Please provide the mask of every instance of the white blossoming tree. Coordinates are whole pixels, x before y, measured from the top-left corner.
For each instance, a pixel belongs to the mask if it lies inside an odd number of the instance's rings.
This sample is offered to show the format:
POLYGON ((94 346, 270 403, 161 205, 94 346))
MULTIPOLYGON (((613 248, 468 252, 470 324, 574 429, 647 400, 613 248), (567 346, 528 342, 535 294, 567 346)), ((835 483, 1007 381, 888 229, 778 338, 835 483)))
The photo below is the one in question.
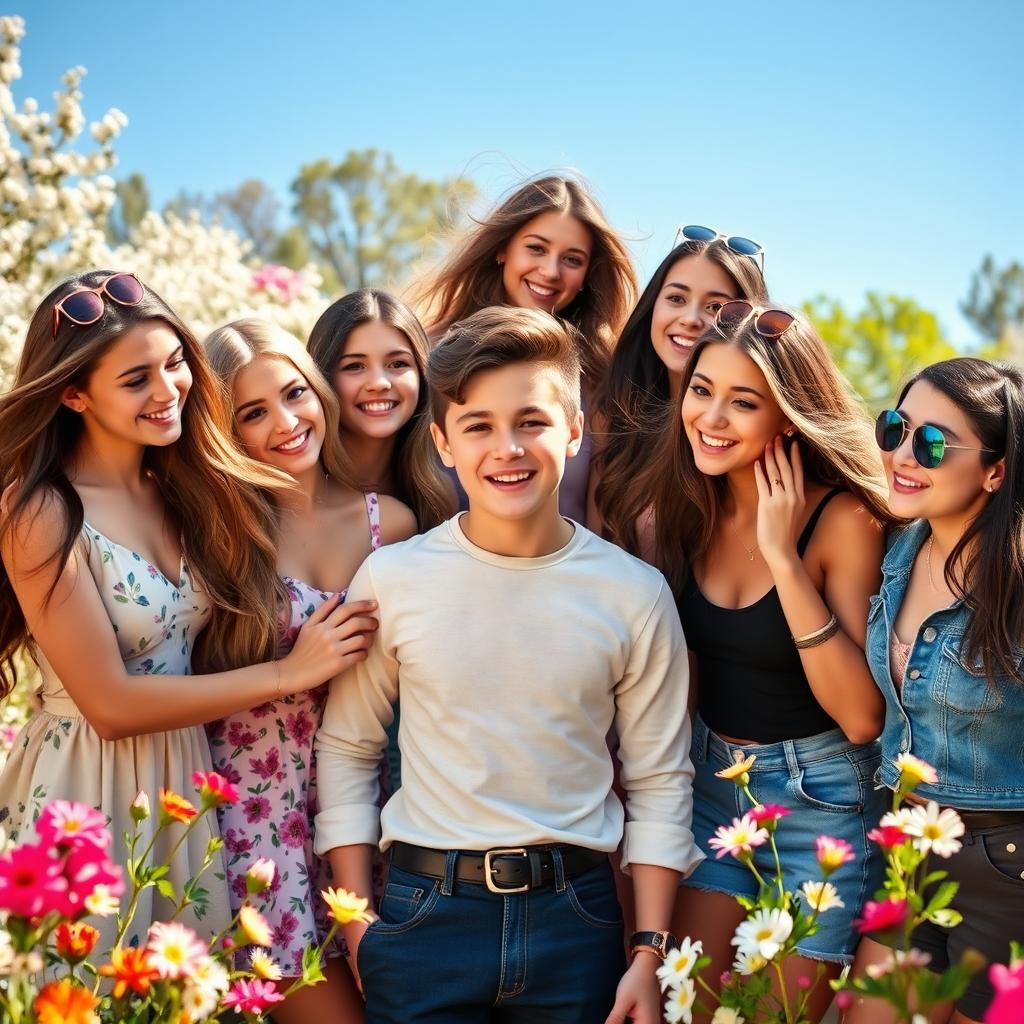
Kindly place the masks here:
POLYGON ((134 271, 161 294, 199 334, 240 315, 263 315, 300 335, 307 332, 325 304, 316 269, 293 271, 249 259, 250 244, 224 228, 202 225, 198 216, 148 214, 126 244, 111 249, 103 229, 116 198, 115 183, 108 173, 117 164, 113 145, 128 119, 115 108, 89 126, 95 145, 89 153, 79 149, 85 125, 80 85, 86 69, 77 66, 63 75, 62 88, 54 93, 54 111, 44 111, 33 97, 16 104, 11 86, 22 76, 19 45, 26 31, 23 18, 0 17, 0 390, 9 385, 30 315, 42 296, 64 276, 97 266, 134 271))

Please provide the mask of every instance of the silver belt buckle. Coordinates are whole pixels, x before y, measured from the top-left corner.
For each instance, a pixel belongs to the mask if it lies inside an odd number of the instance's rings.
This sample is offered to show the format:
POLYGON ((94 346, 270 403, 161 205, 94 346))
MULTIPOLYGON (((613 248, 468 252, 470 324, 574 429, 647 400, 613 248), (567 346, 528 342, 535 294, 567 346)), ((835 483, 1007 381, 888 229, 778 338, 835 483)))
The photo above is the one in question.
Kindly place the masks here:
POLYGON ((499 887, 494 883, 493 875, 495 868, 492 862, 494 857, 503 856, 513 856, 528 857, 528 851, 524 848, 496 848, 484 852, 484 879, 487 889, 492 893, 504 895, 528 892, 531 887, 529 883, 516 887, 499 887))

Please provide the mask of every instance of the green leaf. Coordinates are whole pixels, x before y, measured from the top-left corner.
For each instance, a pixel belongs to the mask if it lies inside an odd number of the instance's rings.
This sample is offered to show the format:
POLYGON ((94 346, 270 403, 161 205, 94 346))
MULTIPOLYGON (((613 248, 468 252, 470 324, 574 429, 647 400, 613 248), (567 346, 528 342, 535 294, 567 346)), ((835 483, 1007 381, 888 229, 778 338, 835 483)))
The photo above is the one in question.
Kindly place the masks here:
POLYGON ((172 901, 176 901, 176 893, 173 883, 168 879, 164 878, 156 881, 156 890, 166 899, 172 901))

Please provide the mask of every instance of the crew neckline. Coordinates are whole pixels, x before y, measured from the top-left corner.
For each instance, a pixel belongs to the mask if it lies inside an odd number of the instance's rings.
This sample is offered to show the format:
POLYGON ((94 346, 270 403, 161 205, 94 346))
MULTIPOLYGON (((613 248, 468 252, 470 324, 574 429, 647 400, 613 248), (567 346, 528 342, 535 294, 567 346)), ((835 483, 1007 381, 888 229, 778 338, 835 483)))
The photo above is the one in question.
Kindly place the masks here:
POLYGON ((449 535, 456 546, 475 559, 501 568, 519 571, 529 571, 556 564, 572 556, 585 543, 587 531, 579 524, 566 517, 560 517, 573 526, 573 535, 565 545, 555 551, 545 555, 533 557, 502 555, 480 547, 469 540, 462 529, 461 518, 468 513, 461 511, 446 522, 449 535))

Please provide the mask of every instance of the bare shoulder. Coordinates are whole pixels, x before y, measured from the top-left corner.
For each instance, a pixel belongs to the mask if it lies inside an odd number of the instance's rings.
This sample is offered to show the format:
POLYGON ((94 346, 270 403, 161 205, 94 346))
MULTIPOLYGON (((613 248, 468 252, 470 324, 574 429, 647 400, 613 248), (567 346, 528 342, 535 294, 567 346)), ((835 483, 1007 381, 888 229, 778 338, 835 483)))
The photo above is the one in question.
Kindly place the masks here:
POLYGON ((380 512, 381 538, 383 544, 395 543, 406 539, 418 533, 418 526, 416 518, 411 509, 399 500, 389 495, 380 495, 378 499, 380 512))
POLYGON ((50 487, 40 487, 31 494, 26 502, 19 507, 21 495, 20 484, 14 483, 6 488, 0 498, 0 520, 3 524, 1 541, 6 561, 11 554, 24 553, 31 559, 46 560, 55 553, 58 538, 62 537, 67 527, 68 513, 65 503, 56 490, 50 487))
POLYGON ((883 527, 860 497, 850 492, 842 492, 831 499, 823 511, 813 537, 813 545, 820 553, 824 562, 842 561, 847 563, 851 558, 858 559, 877 554, 880 559, 884 544, 884 534, 883 527))

